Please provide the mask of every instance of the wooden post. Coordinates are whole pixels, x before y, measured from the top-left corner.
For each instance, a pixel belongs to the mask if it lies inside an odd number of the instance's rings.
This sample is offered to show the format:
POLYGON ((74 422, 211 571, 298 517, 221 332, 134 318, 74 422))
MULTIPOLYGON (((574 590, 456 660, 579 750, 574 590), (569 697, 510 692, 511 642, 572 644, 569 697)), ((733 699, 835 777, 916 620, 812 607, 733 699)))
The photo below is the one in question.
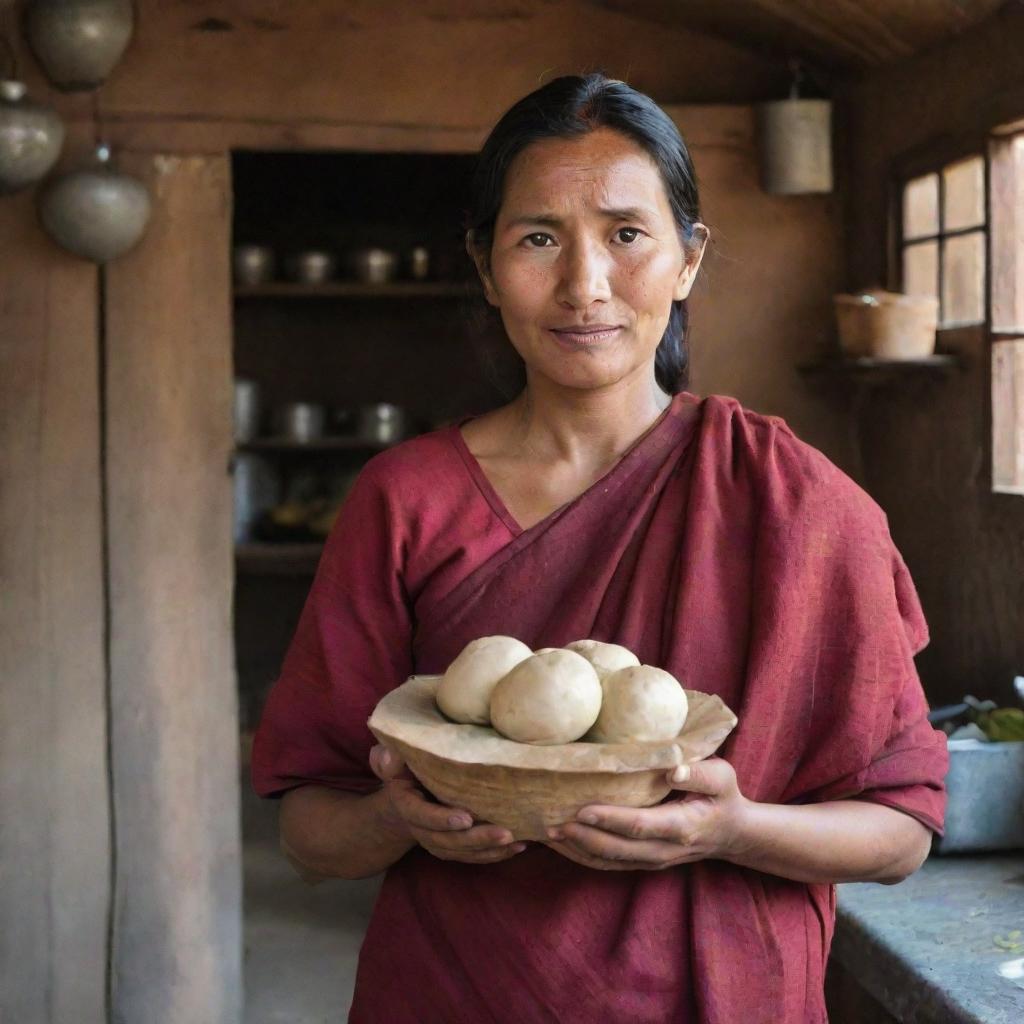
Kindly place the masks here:
POLYGON ((0 909, 0 1020, 38 1024, 100 1024, 105 1021, 110 873, 110 831, 107 753, 96 267, 60 251, 39 228, 33 206, 33 189, 0 202, 0 485, 0 909))
POLYGON ((113 965, 113 1019, 130 1024, 238 1024, 241 1018, 241 893, 237 702, 232 649, 231 608, 233 569, 229 461, 231 450, 230 180, 227 157, 120 154, 119 168, 145 180, 153 193, 153 218, 138 248, 105 268, 110 619, 110 699, 116 848, 113 965))

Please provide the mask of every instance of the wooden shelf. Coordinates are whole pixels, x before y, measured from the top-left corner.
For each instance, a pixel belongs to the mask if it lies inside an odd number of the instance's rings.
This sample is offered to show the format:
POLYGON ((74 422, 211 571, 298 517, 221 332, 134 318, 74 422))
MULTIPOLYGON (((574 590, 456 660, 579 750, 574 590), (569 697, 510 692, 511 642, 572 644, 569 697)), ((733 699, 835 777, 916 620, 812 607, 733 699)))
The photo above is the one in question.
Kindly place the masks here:
POLYGON ((963 368, 963 359, 955 354, 942 353, 911 360, 891 360, 866 357, 835 357, 798 365, 797 370, 805 375, 869 381, 874 380, 889 380, 924 375, 944 375, 954 370, 963 368))
POLYGON ((323 550, 323 544, 318 542, 308 543, 262 543, 254 542, 235 545, 236 570, 239 574, 258 575, 308 576, 314 574, 323 550))
POLYGON ((333 452, 348 451, 364 453, 375 453, 393 446, 399 442, 378 442, 351 436, 327 436, 308 442, 301 442, 283 438, 258 438, 238 445, 237 450, 243 452, 263 453, 282 452, 333 452))
POLYGON ((233 290, 236 299, 263 298, 410 298, 434 297, 469 298, 482 292, 477 282, 468 281, 397 281, 384 284, 371 284, 355 281, 333 281, 322 284, 310 284, 276 281, 254 286, 237 285, 233 290))

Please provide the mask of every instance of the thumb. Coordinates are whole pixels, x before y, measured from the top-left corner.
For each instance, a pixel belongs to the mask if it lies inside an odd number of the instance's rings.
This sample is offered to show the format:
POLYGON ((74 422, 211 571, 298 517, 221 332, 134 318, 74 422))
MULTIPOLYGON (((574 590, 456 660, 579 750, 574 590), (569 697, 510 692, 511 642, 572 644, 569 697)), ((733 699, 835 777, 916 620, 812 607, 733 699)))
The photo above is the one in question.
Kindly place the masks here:
POLYGON ((382 744, 378 744, 371 748, 369 758, 371 768, 378 777, 385 782, 400 778, 414 778, 401 757, 382 744))
POLYGON ((735 785, 735 772, 731 765, 722 758, 708 758, 688 765, 681 765, 667 771, 667 781, 673 789, 711 796, 721 795, 735 785))

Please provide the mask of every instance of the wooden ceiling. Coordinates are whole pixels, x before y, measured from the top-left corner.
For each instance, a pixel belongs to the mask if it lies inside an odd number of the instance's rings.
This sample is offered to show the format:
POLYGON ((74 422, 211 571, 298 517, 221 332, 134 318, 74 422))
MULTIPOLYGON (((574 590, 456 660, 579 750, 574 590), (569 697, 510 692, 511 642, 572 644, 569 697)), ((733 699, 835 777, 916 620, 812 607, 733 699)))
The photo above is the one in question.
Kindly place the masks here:
POLYGON ((586 0, 593 5, 677 28, 687 28, 720 37, 758 51, 761 55, 803 59, 823 68, 849 72, 906 59, 958 33, 991 15, 1008 0, 709 0, 586 0))

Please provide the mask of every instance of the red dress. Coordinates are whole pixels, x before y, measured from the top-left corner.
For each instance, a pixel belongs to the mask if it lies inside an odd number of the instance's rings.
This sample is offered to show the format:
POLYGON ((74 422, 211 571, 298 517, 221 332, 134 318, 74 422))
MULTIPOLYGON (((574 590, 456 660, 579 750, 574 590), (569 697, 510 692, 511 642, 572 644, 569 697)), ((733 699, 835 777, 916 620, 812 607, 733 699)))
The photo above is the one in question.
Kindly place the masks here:
MULTIPOLYGON (((740 721, 720 752, 735 767, 741 791, 756 802, 801 803, 857 797, 897 808, 941 833, 944 809, 945 740, 926 720, 927 705, 912 659, 929 639, 915 590, 878 505, 824 456, 795 437, 782 420, 745 411, 733 398, 683 393, 610 471, 581 495, 526 531, 517 527, 454 425, 398 445, 368 461, 340 514, 256 736, 252 780, 265 797, 308 782, 366 794, 378 787, 367 760, 374 739, 365 724, 379 697, 414 673, 441 673, 467 642, 484 634, 511 634, 536 649, 588 637, 626 645, 645 663, 666 667, 690 688, 719 694, 740 721)), ((480 866, 439 860, 417 846, 388 870, 361 950, 350 1021, 360 1024, 603 1024, 627 1020, 634 1024, 819 1024, 824 1021, 823 976, 834 924, 835 886, 799 883, 713 859, 660 871, 602 871, 583 867, 534 842, 510 861, 480 866)))

